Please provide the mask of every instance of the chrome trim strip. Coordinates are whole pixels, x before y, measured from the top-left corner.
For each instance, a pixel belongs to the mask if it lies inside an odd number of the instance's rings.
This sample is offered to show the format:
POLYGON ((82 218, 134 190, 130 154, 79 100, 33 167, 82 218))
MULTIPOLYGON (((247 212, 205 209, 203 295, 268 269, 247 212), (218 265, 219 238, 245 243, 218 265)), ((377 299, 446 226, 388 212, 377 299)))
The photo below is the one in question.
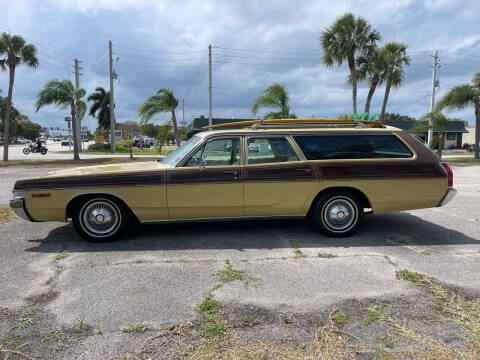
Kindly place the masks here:
POLYGON ((456 195, 457 194, 457 190, 454 188, 447 188, 446 194, 444 196, 437 206, 438 207, 444 206, 445 205, 451 201, 456 195))
POLYGON ((142 224, 151 224, 174 223, 179 223, 202 222, 213 222, 236 221, 259 220, 286 219, 296 219, 305 218, 306 215, 275 215, 273 216, 247 216, 225 217, 202 218, 184 219, 173 219, 163 220, 145 221, 141 221, 142 224))

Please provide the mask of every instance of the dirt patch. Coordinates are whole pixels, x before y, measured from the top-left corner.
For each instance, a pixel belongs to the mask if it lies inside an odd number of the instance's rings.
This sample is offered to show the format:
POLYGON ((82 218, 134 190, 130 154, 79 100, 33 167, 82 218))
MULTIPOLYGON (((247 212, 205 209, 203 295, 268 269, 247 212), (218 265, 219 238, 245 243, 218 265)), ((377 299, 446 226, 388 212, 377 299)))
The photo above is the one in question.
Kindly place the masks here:
POLYGON ((19 219, 16 215, 11 209, 10 207, 0 207, 0 226, 3 226, 11 222, 15 221, 19 219))

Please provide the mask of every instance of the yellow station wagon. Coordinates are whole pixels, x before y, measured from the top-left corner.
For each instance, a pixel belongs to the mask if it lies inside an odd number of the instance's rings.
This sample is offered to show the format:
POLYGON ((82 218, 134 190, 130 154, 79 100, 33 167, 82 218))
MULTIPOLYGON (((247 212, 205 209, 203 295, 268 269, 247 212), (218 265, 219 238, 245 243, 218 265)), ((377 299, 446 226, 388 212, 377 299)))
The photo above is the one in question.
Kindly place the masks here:
POLYGON ((327 236, 347 236, 355 231, 366 213, 381 213, 440 206, 454 197, 453 174, 449 167, 416 138, 401 130, 370 121, 301 119, 297 120, 271 120, 226 124, 195 135, 162 160, 139 163, 84 167, 54 172, 42 177, 16 181, 13 192, 14 198, 10 205, 20 217, 32 221, 67 221, 71 219, 76 230, 82 237, 94 241, 109 241, 121 235, 133 219, 143 223, 179 221, 284 217, 309 217, 315 226, 327 236), (238 130, 231 126, 246 126, 238 130))

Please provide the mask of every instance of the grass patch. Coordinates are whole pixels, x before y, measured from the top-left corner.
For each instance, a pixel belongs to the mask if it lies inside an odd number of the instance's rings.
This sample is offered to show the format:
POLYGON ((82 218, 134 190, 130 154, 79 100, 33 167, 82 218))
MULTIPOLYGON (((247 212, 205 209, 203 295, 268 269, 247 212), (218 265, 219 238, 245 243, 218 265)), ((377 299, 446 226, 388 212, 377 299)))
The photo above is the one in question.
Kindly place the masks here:
POLYGON ((123 327, 122 332, 127 333, 143 333, 150 330, 150 327, 147 325, 139 323, 138 323, 126 328, 124 328, 123 327))
POLYGON ((347 323, 348 321, 348 316, 344 313, 341 311, 336 311, 331 317, 331 318, 336 324, 343 325, 347 323))
POLYGON ((444 160, 450 165, 456 165, 475 166, 479 166, 480 164, 480 160, 474 159, 473 157, 471 158, 449 158, 444 160))
POLYGON ((2 226, 14 221, 18 219, 18 218, 11 208, 7 206, 3 207, 0 207, 0 226, 2 226))
POLYGON ((199 311, 204 314, 211 314, 216 312, 219 306, 219 304, 217 301, 213 300, 212 294, 205 294, 203 298, 203 300, 198 307, 199 311))
POLYGON ((420 252, 422 253, 420 254, 425 255, 430 255, 432 254, 428 251, 425 250, 420 252))
POLYGON ((226 332, 226 327, 224 323, 216 316, 212 314, 208 314, 206 320, 207 320, 201 327, 198 334, 202 337, 213 338, 211 337, 217 338, 221 338, 225 336, 226 332))
POLYGON ((258 278, 248 275, 247 271, 241 270, 233 269, 233 263, 229 260, 225 260, 226 265, 225 269, 220 270, 215 274, 224 282, 229 282, 237 280, 244 283, 245 288, 248 288, 251 284, 255 287, 259 286, 260 282, 258 278))
POLYGON ((317 253, 317 256, 321 258, 333 258, 337 257, 337 255, 330 253, 321 252, 317 253))
POLYGON ((397 278, 403 280, 412 282, 416 284, 430 284, 432 280, 428 277, 421 274, 404 269, 405 270, 398 271, 396 274, 397 278))
POLYGON ((55 256, 55 260, 61 260, 67 258, 69 255, 70 254, 64 251, 60 252, 62 253, 59 253, 55 256))
POLYGON ((30 317, 20 317, 17 321, 13 328, 17 330, 21 330, 25 329, 31 324, 32 320, 30 317))

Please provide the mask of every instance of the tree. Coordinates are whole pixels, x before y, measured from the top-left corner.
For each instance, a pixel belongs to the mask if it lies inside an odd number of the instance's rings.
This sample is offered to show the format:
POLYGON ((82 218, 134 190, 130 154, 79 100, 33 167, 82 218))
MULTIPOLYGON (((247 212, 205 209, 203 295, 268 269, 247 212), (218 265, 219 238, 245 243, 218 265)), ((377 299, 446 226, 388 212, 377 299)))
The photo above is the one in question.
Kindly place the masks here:
POLYGON ((0 57, 4 57, 0 59, 0 70, 5 71, 8 66, 9 72, 9 85, 5 115, 4 120, 4 151, 3 160, 8 161, 9 130, 10 120, 10 108, 12 104, 12 98, 16 66, 23 64, 27 65, 28 67, 35 68, 38 66, 38 60, 36 56, 37 51, 35 46, 31 44, 26 44, 26 41, 20 35, 11 35, 5 32, 0 35, 0 57))
MULTIPOLYGON (((35 107, 37 112, 43 107, 49 105, 53 105, 63 109, 70 107, 70 111, 72 119, 73 136, 75 140, 78 139, 76 125, 76 114, 80 116, 82 112, 84 113, 86 109, 86 104, 82 100, 86 93, 86 92, 82 87, 76 90, 70 80, 65 80, 61 81, 57 79, 53 79, 48 81, 42 90, 38 93, 35 107)), ((74 141, 74 159, 79 161, 79 145, 78 141, 74 141)))
POLYGON ((158 90, 156 94, 148 98, 143 105, 139 108, 138 113, 141 118, 142 124, 147 124, 151 119, 154 115, 165 112, 171 112, 171 121, 173 125, 175 139, 177 146, 180 146, 181 141, 180 140, 176 118, 175 114, 175 110, 178 105, 178 99, 174 97, 173 91, 163 88, 158 90))
POLYGON ((480 159, 479 154, 480 130, 480 72, 476 72, 473 76, 471 83, 458 85, 449 90, 439 102, 436 108, 439 110, 445 109, 450 110, 460 110, 464 108, 468 105, 473 105, 474 109, 476 122, 475 123, 475 133, 474 156, 475 159, 480 159))
MULTIPOLYGON (((384 79, 386 67, 386 63, 385 50, 382 48, 375 48, 370 53, 359 56, 357 60, 357 68, 358 66, 357 77, 358 80, 367 80, 369 86, 369 90, 366 101, 364 112, 369 116, 371 100, 378 85, 381 85, 384 79)), ((351 76, 349 79, 349 83, 351 83, 351 76)))
POLYGON ((157 138, 157 136, 159 129, 159 127, 160 126, 149 123, 141 126, 142 133, 148 137, 155 138, 157 138))
POLYGON ((396 42, 387 43, 383 49, 386 62, 386 67, 384 76, 386 83, 385 91, 380 118, 381 122, 384 118, 389 94, 391 87, 399 87, 403 81, 404 77, 404 66, 410 65, 410 58, 406 51, 408 45, 396 42))
POLYGON ((377 41, 381 39, 379 32, 371 26, 364 17, 356 16, 352 13, 346 13, 335 21, 332 25, 323 30, 320 36, 320 45, 324 53, 322 60, 325 65, 329 67, 336 65, 339 67, 346 60, 349 68, 352 87, 352 97, 353 113, 357 113, 357 82, 356 55, 369 54, 375 46, 377 41))
POLYGON ((257 97, 252 105, 251 110, 253 116, 255 116, 260 108, 268 108, 277 110, 275 111, 271 111, 264 115, 264 119, 280 118, 283 119, 292 118, 296 118, 295 114, 290 113, 289 99, 289 95, 284 84, 275 83, 264 90, 262 94, 257 97))
POLYGON ((101 128, 106 130, 110 128, 110 92, 101 87, 97 87, 94 92, 89 95, 87 99, 87 102, 94 101, 89 110, 89 116, 96 117, 98 121, 98 126, 101 128))
POLYGON ((441 111, 434 111, 429 113, 422 117, 412 129, 411 128, 409 132, 416 133, 428 131, 430 120, 433 128, 439 132, 438 139, 438 146, 437 153, 440 158, 442 157, 442 151, 444 144, 444 132, 448 127, 451 120, 446 117, 441 111))

